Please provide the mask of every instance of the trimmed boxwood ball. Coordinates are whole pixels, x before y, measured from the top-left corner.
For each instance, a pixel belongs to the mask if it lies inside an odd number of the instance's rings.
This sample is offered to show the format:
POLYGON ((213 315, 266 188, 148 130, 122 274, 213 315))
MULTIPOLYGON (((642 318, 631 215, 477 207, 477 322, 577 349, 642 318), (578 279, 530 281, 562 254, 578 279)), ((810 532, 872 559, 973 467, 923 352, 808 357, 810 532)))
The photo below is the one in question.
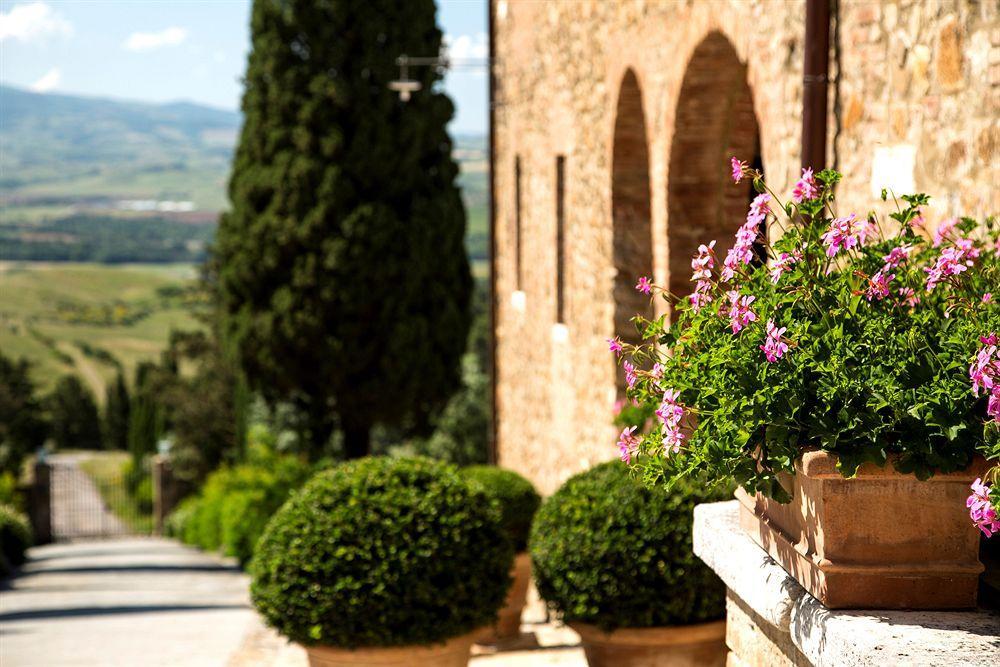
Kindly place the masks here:
POLYGON ((533 570, 539 594, 569 622, 576 621, 595 625, 605 630, 685 625, 718 619, 724 615, 725 586, 717 576, 693 554, 691 533, 694 505, 732 497, 726 491, 706 491, 703 485, 680 481, 669 492, 661 487, 649 488, 631 477, 626 466, 616 461, 603 464, 569 479, 539 510, 531 530, 530 547, 533 570))
POLYGON ((502 515, 502 523, 514 546, 516 553, 526 550, 532 520, 541 502, 541 498, 531 483, 516 472, 492 466, 478 465, 461 469, 464 476, 472 483, 480 486, 488 496, 498 502, 502 515))
POLYGON ((469 484, 453 465, 422 458, 378 458, 359 459, 317 474, 273 516, 259 542, 251 565, 253 602, 271 625, 294 642, 353 648, 437 643, 492 623, 505 598, 514 549, 501 526, 499 509, 481 490, 469 484))

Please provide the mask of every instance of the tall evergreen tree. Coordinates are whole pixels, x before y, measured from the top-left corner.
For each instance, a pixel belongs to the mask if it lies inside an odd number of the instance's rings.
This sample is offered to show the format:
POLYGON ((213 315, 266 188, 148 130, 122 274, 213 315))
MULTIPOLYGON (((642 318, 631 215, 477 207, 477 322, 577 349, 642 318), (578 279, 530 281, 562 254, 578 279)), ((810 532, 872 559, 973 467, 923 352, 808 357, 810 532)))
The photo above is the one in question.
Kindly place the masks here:
POLYGON ((137 365, 130 409, 128 436, 128 448, 132 456, 136 469, 139 469, 145 456, 155 453, 158 438, 162 435, 164 424, 163 409, 158 399, 157 366, 150 362, 143 362, 137 365))
POLYGON ((48 408, 51 425, 51 435, 57 448, 66 449, 100 449, 102 445, 99 414, 92 392, 74 375, 66 375, 59 380, 48 400, 48 408))
POLYGON ((469 327, 470 272, 464 248, 465 213, 455 181, 457 173, 446 128, 454 107, 436 85, 441 73, 427 66, 410 72, 423 86, 407 103, 386 87, 398 74, 397 55, 437 55, 442 44, 432 0, 255 0, 251 20, 252 37, 243 102, 244 122, 229 188, 233 208, 221 220, 217 241, 220 297, 227 338, 233 341, 251 385, 272 402, 292 401, 305 413, 315 453, 324 446, 335 426, 341 428, 348 457, 367 454, 372 425, 403 427, 424 427, 460 384, 460 363, 469 327))
POLYGON ((123 373, 119 371, 114 382, 107 385, 104 410, 104 435, 106 448, 116 450, 127 450, 130 412, 130 398, 123 373))
POLYGON ((18 478, 24 457, 43 445, 47 434, 47 425, 43 417, 41 404, 36 394, 36 388, 30 377, 30 365, 26 360, 22 359, 16 361, 0 353, 0 473, 9 472, 18 478))

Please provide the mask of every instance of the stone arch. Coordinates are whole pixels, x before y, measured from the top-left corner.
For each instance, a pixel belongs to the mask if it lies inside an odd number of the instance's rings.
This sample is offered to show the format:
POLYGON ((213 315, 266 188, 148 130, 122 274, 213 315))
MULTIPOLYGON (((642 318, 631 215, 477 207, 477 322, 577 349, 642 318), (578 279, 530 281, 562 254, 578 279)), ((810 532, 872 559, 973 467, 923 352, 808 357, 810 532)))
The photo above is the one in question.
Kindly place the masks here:
POLYGON ((720 264, 732 244, 735 231, 744 222, 748 203, 753 197, 752 184, 745 181, 738 186, 731 182, 729 158, 735 156, 762 170, 759 129, 745 63, 741 62, 733 44, 720 32, 715 31, 708 34, 696 47, 687 65, 677 102, 673 136, 670 148, 667 204, 670 290, 682 297, 692 291, 690 260, 701 243, 717 240, 716 252, 720 264))
MULTIPOLYGON (((613 137, 611 191, 612 195, 613 259, 615 271, 613 292, 615 334, 627 342, 639 343, 639 337, 631 318, 638 313, 651 317, 650 299, 635 289, 637 278, 643 276, 653 277, 653 250, 651 220, 649 152, 641 89, 634 70, 630 69, 625 72, 619 90, 613 137)), ((619 373, 619 387, 624 382, 619 373)))

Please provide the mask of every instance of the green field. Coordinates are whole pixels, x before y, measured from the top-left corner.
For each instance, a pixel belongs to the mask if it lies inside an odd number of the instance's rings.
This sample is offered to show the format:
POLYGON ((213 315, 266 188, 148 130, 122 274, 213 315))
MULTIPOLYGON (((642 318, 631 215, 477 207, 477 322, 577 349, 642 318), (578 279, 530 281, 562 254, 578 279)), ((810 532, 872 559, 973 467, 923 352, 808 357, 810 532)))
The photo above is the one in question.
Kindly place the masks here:
POLYGON ((139 361, 158 359, 172 329, 191 329, 199 326, 188 309, 174 297, 163 296, 163 288, 191 285, 197 274, 192 265, 120 265, 21 263, 0 263, 0 351, 9 356, 26 358, 34 364, 34 378, 43 390, 50 389, 62 374, 77 373, 93 389, 98 400, 103 400, 105 384, 118 372, 114 362, 85 353, 86 348, 108 352, 130 379, 139 361), (95 313, 126 314, 123 322, 104 323, 96 318, 95 313))

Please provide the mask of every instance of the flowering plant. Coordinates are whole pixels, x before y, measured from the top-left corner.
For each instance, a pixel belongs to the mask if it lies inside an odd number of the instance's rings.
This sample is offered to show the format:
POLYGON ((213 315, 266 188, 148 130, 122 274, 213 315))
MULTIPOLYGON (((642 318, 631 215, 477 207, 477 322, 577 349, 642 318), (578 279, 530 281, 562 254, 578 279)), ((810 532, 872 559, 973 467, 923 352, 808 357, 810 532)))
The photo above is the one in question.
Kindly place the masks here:
MULTIPOLYGON (((751 179, 756 193, 745 221, 724 258, 716 254, 716 241, 701 246, 692 261, 692 293, 683 299, 654 284, 648 289, 671 303, 673 313, 653 320, 633 318, 646 343, 633 346, 614 339, 609 342, 625 368, 628 401, 632 403, 619 443, 622 458, 649 483, 666 483, 698 472, 720 482, 730 480, 786 503, 790 499, 777 474, 792 471, 804 448, 815 448, 837 455, 840 473, 851 477, 863 462, 884 465, 891 455, 895 469, 922 478, 967 467, 978 451, 988 459, 1000 459, 1000 357, 996 332, 1000 331, 1000 228, 992 218, 979 223, 967 218, 944 221, 932 235, 925 227, 922 210, 929 202, 927 195, 881 196, 891 209, 887 219, 873 212, 863 216, 836 211, 834 188, 842 176, 835 171, 804 171, 787 203, 768 187, 761 174, 733 157, 733 180, 751 179)), ((995 512, 999 497, 983 486, 973 489, 982 522, 988 507, 995 512)))

